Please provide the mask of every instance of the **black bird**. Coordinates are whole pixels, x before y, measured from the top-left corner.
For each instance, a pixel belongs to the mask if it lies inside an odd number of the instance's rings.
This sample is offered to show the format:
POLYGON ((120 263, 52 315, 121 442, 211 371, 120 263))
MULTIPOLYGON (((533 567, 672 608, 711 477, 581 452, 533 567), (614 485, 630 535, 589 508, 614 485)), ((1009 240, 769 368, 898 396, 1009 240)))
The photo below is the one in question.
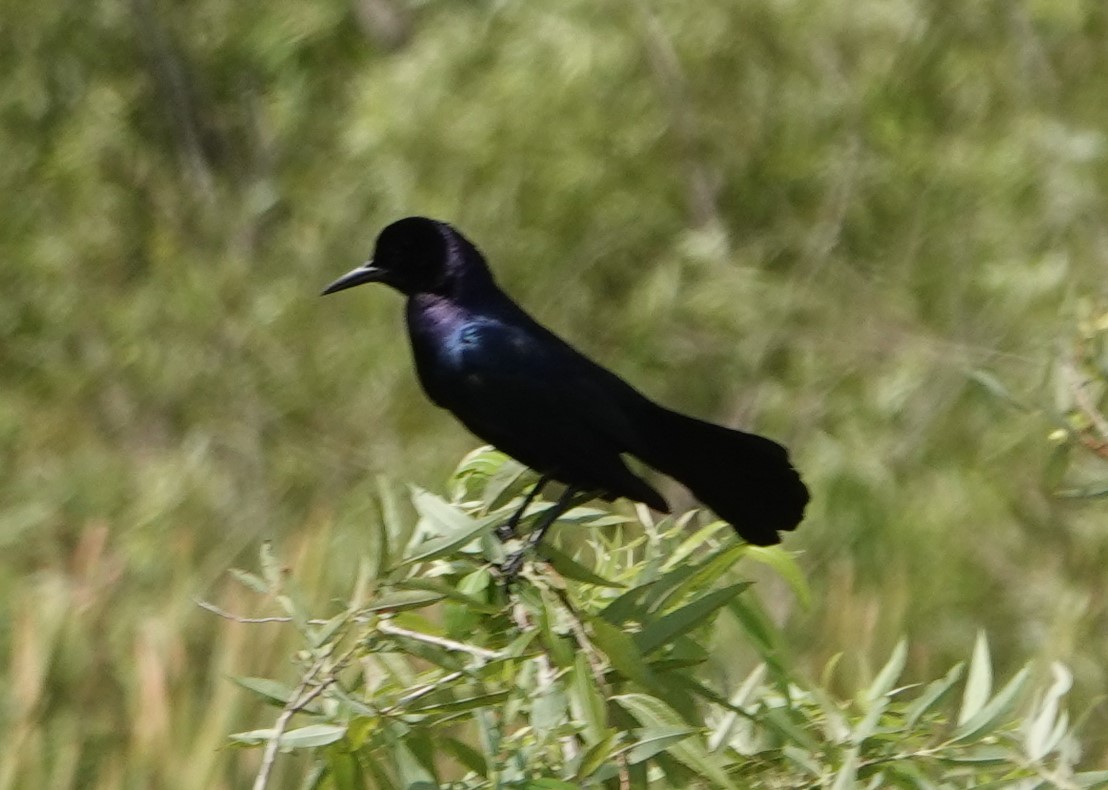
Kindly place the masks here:
MULTIPOLYGON (((450 411, 476 435, 541 474, 540 481, 511 521, 511 529, 536 492, 550 479, 569 486, 553 512, 570 507, 573 495, 583 492, 608 498, 625 497, 669 513, 665 498, 626 466, 623 456, 629 454, 680 482, 751 544, 768 545, 780 542, 779 532, 795 529, 810 498, 784 447, 764 437, 723 427, 674 412, 651 401, 615 374, 593 362, 530 317, 498 287, 479 250, 449 224, 421 217, 409 217, 389 225, 379 234, 372 259, 327 286, 324 295, 369 282, 383 282, 407 296, 407 321, 416 369, 424 390, 434 403, 450 411)), ((556 517, 556 512, 535 529, 534 543, 556 517)))

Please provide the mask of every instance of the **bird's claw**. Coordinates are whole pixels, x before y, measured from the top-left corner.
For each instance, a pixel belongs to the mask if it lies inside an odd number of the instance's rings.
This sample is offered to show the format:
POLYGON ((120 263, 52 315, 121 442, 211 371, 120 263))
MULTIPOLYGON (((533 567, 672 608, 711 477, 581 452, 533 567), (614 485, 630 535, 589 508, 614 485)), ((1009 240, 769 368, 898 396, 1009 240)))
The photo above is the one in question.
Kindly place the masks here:
POLYGON ((500 573, 505 587, 509 587, 519 574, 523 566, 529 546, 524 547, 509 555, 500 567, 500 573))

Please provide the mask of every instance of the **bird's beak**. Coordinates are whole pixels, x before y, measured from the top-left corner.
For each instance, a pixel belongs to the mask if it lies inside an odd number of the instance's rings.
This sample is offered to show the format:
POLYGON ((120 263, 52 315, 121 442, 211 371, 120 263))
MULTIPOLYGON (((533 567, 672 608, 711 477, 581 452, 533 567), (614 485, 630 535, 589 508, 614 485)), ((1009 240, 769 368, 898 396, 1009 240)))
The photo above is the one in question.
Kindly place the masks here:
POLYGON ((362 284, 384 280, 385 270, 374 266, 372 260, 367 262, 345 274, 330 284, 322 291, 321 295, 326 295, 362 284))

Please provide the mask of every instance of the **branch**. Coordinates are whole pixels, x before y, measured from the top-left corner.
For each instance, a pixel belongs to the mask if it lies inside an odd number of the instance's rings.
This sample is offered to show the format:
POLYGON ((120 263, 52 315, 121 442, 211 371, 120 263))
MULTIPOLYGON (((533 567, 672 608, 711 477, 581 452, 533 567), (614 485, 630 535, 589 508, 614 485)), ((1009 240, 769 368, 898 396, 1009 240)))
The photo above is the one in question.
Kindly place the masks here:
POLYGON ((475 646, 469 645, 446 638, 409 630, 392 624, 387 620, 380 620, 377 624, 377 630, 382 633, 403 637, 444 648, 453 651, 467 653, 476 657, 493 660, 499 659, 503 657, 502 653, 475 646))
POLYGON ((308 687, 315 675, 322 669, 323 659, 319 659, 304 677, 292 698, 287 704, 275 723, 273 734, 266 744, 258 774, 253 785, 253 790, 263 790, 267 787, 279 747, 279 741, 293 715, 303 709, 324 691, 335 679, 333 673, 319 684, 309 690, 308 687))

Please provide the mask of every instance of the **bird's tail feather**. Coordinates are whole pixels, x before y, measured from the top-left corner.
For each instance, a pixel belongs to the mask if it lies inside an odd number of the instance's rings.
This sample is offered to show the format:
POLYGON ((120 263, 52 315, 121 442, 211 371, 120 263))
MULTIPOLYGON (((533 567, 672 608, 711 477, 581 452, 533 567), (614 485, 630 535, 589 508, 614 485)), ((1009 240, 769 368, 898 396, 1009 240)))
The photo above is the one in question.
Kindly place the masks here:
POLYGON ((682 483, 705 505, 730 524, 743 539, 758 546, 780 543, 779 531, 793 530, 802 519, 809 496, 807 488, 790 462, 785 448, 766 437, 727 428, 680 414, 649 402, 649 407, 643 415, 643 432, 648 444, 636 453, 647 464, 682 483))

